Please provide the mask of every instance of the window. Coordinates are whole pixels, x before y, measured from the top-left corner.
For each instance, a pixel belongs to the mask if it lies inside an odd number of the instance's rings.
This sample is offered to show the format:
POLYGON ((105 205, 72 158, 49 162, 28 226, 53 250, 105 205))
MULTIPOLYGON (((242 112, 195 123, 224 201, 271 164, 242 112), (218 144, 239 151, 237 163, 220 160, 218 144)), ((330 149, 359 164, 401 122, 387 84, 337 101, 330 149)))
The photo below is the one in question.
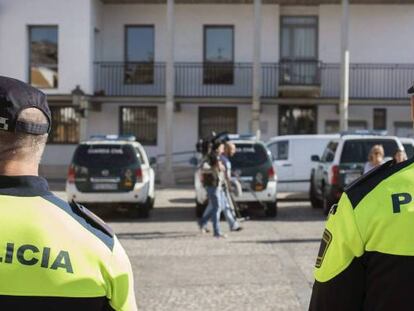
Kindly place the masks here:
POLYGON ((269 146, 270 151, 272 152, 273 158, 275 160, 288 160, 289 154, 289 141, 280 141, 278 142, 273 144, 269 146))
POLYGON ((374 109, 374 113, 373 128, 375 130, 386 130, 386 109, 374 109))
POLYGON ((318 18, 314 16, 281 16, 281 33, 280 50, 281 60, 280 67, 281 83, 291 85, 314 85, 319 83, 318 70, 318 18))
POLYGON ((30 84, 35 87, 40 88, 58 88, 58 26, 29 26, 29 76, 30 84))
POLYGON ((220 133, 226 131, 230 133, 237 133, 237 108, 228 107, 224 108, 208 107, 200 107, 199 110, 199 138, 206 138, 210 137, 212 132, 220 133))
POLYGON ((233 84, 234 78, 234 26, 205 26, 204 31, 204 62, 203 79, 205 84, 233 84))
POLYGON ((350 131, 364 130, 368 129, 367 122, 363 120, 349 120, 348 125, 349 132, 350 131))
POLYGON ((269 157, 267 151, 262 144, 242 144, 236 143, 236 152, 233 157, 229 157, 232 165, 232 168, 236 170, 239 169, 257 167, 269 162, 269 157))
POLYGON ((280 106, 279 111, 279 135, 298 134, 316 134, 316 107, 292 106, 280 106))
POLYGON ((349 140, 345 142, 343 148, 340 163, 363 163, 368 161, 368 156, 371 149, 374 145, 382 145, 385 153, 385 157, 390 157, 392 158, 395 152, 399 148, 395 140, 387 139, 362 139, 360 140, 349 140))
POLYGON ((327 134, 331 134, 338 133, 339 131, 339 121, 337 120, 326 120, 325 123, 325 133, 327 134))
MULTIPOLYGON (((348 123, 348 131, 366 130, 368 128, 367 123, 366 121, 362 120, 349 120, 348 123)), ((339 120, 328 120, 326 121, 325 122, 325 133, 327 134, 331 134, 340 132, 339 120)))
POLYGON ((77 144, 80 138, 79 127, 79 117, 76 113, 74 107, 55 107, 50 107, 52 116, 52 127, 51 132, 49 135, 49 143, 56 144, 77 144))
POLYGON ((395 132, 395 136, 402 137, 413 137, 414 133, 413 124, 412 122, 395 122, 394 124, 395 132))
POLYGON ((330 142, 327 146, 322 156, 321 161, 322 162, 329 162, 327 163, 333 162, 338 144, 337 142, 330 142))
POLYGON ((125 74, 124 78, 126 84, 154 84, 154 61, 155 57, 154 46, 154 26, 125 26, 125 74))
POLYGON ((121 127, 120 132, 124 135, 134 135, 141 144, 146 145, 157 145, 158 121, 158 114, 157 107, 121 107, 121 127))

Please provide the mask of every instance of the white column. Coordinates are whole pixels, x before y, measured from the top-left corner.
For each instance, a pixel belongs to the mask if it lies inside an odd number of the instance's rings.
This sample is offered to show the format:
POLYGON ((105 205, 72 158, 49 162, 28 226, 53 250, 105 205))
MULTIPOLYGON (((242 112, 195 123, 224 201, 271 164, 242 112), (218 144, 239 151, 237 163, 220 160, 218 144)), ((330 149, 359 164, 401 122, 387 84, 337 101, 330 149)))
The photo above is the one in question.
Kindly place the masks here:
POLYGON ((174 93, 175 84, 174 61, 174 23, 175 25, 174 16, 174 0, 167 0, 167 40, 166 73, 166 95, 165 118, 165 165, 161 176, 163 185, 168 186, 174 185, 175 181, 173 173, 172 157, 173 149, 173 125, 174 103, 175 94, 174 93))
POLYGON ((339 108, 340 114, 340 131, 348 131, 348 122, 349 114, 348 110, 349 102, 349 68, 350 56, 348 44, 349 16, 349 0, 342 0, 342 23, 341 27, 342 31, 341 36, 341 88, 339 108))
POLYGON ((257 135, 258 139, 260 139, 260 129, 261 93, 262 86, 261 71, 261 41, 262 11, 262 5, 261 0, 254 0, 254 23, 253 64, 253 79, 252 114, 252 133, 257 135))

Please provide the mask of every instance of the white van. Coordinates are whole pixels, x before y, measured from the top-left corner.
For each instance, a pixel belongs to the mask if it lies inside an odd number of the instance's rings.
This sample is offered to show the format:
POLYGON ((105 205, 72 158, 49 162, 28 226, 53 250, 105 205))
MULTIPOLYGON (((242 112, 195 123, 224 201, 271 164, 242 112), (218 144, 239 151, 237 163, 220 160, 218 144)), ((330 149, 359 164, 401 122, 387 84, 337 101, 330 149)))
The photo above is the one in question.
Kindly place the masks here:
POLYGON ((340 136, 337 134, 332 134, 330 135, 290 135, 274 137, 267 142, 267 146, 272 153, 278 179, 278 192, 309 192, 310 180, 311 171, 315 164, 311 159, 312 154, 321 156, 329 141, 340 136))

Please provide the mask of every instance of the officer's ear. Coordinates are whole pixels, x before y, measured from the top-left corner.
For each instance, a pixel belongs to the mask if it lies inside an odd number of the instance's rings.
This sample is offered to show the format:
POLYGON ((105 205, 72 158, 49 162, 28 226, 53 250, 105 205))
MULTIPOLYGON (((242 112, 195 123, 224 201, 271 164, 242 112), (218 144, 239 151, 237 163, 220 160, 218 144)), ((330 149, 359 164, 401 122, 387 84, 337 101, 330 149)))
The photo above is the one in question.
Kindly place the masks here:
POLYGON ((411 97, 411 118, 414 123, 414 94, 412 94, 411 97))
POLYGON ((411 118, 414 123, 414 85, 410 87, 407 92, 410 95, 411 99, 411 118))

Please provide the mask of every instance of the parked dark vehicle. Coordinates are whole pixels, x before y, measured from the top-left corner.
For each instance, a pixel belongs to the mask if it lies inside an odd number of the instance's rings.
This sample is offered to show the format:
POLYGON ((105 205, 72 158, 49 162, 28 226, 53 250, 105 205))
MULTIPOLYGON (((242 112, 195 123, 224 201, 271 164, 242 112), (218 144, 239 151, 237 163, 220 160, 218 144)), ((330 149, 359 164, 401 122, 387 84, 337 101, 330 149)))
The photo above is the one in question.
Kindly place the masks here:
POLYGON ((96 208, 97 212, 120 206, 128 209, 133 216, 149 217, 149 210, 153 207, 155 198, 154 185, 154 171, 151 167, 150 162, 142 145, 135 141, 135 137, 99 136, 79 144, 75 151, 69 168, 66 186, 66 191, 69 201, 73 200, 87 206, 96 208))

